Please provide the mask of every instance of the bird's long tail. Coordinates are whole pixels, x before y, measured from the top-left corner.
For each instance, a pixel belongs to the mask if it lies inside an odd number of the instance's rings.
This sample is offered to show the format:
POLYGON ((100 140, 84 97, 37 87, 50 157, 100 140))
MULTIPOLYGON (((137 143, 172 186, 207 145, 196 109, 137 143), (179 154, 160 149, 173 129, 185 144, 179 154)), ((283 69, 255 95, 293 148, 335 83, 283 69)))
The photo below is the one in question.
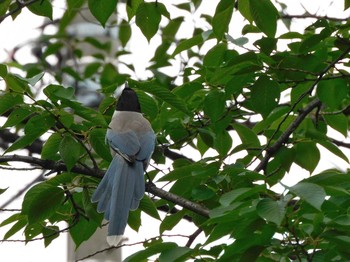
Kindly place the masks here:
POLYGON ((143 196, 145 191, 145 187, 143 175, 143 163, 139 161, 136 161, 132 164, 127 163, 120 155, 116 154, 113 159, 107 171, 92 197, 92 202, 98 202, 97 211, 101 213, 104 212, 104 219, 109 220, 108 231, 108 235, 107 240, 110 245, 117 245, 119 242, 124 232, 128 220, 129 210, 135 210, 139 205, 139 203, 143 196))

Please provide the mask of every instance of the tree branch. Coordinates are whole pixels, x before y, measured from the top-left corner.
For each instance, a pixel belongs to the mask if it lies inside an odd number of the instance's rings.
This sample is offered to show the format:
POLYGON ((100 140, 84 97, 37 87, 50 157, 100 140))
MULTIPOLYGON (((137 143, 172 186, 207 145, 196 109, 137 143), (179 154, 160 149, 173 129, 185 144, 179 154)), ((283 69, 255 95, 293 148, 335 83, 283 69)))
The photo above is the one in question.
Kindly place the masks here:
POLYGON ((341 22, 345 22, 349 21, 350 17, 344 18, 331 17, 327 16, 322 16, 310 14, 296 15, 285 14, 280 16, 281 19, 308 19, 310 18, 319 20, 322 19, 334 21, 341 22))
MULTIPOLYGON (((166 191, 157 187, 152 183, 146 183, 146 191, 154 195, 172 202, 180 206, 196 213, 204 216, 209 218, 209 210, 206 208, 198 204, 181 197, 172 193, 166 191)), ((37 158, 31 156, 11 155, 5 156, 0 156, 0 163, 15 162, 22 162, 42 167, 42 168, 59 172, 60 171, 67 171, 66 165, 61 162, 57 162, 50 160, 45 160, 37 158)), ((71 170, 72 172, 94 177, 103 177, 105 171, 98 169, 89 168, 76 165, 71 170)))

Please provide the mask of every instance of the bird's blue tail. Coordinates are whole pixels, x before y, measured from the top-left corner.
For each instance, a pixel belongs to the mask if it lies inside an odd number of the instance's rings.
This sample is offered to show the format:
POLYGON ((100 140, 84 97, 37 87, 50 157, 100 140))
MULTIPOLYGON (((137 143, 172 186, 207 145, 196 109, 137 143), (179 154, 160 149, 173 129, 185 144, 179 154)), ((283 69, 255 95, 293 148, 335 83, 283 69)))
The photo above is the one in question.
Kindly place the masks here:
MULTIPOLYGON (((118 241, 124 233, 128 218, 129 211, 137 209, 145 191, 143 163, 140 161, 136 161, 132 164, 130 164, 123 159, 120 155, 116 154, 113 159, 107 171, 92 197, 92 202, 98 202, 97 211, 101 213, 104 212, 104 219, 109 220, 108 233, 108 237, 117 236, 118 241)), ((116 245, 119 243, 112 243, 112 245, 116 245)))

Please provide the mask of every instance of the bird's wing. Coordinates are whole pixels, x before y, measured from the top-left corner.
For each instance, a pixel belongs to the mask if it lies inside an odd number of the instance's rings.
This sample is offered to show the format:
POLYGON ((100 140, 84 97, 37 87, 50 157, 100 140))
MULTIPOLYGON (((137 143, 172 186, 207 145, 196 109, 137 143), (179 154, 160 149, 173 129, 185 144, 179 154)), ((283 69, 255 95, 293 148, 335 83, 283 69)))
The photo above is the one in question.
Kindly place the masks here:
POLYGON ((127 155, 128 156, 135 156, 140 150, 140 143, 138 137, 135 132, 129 129, 124 132, 120 132, 116 133, 112 129, 108 129, 107 131, 106 138, 107 142, 112 149, 116 152, 127 155))

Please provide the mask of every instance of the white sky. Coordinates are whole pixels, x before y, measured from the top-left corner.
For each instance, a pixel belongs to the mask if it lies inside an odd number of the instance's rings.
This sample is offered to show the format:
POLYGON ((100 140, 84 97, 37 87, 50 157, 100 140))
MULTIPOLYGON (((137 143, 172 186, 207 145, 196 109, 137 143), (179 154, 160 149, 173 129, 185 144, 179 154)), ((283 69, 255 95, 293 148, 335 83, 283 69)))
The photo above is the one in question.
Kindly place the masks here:
MULTIPOLYGON (((44 248, 44 245, 42 241, 31 242, 26 245, 22 243, 0 243, 0 252, 2 261, 11 261, 42 262, 46 261, 57 262, 65 261, 67 256, 66 249, 66 237, 62 236, 52 242, 48 248, 44 248)), ((0 62, 5 61, 8 56, 6 52, 21 43, 25 43, 39 36, 40 31, 35 29, 42 24, 42 18, 32 15, 24 9, 14 22, 9 18, 5 19, 0 25, 0 35, 7 37, 2 37, 0 43, 0 62)), ((289 14, 303 14, 303 8, 300 4, 301 1, 304 7, 312 14, 325 15, 332 17, 345 17, 349 16, 349 12, 342 12, 343 8, 343 1, 320 0, 316 1, 285 0, 280 2, 287 3, 289 14)), ((160 44, 160 37, 154 37, 149 44, 137 29, 136 34, 130 44, 129 47, 132 52, 130 59, 134 61, 138 78, 145 78, 150 75, 144 70, 148 66, 148 62, 153 55, 154 48, 160 44)), ((36 175, 26 172, 11 173, 4 170, 0 170, 1 177, 0 184, 0 188, 4 188, 9 187, 8 191, 4 194, 0 196, 0 205, 3 203, 25 185, 34 179, 36 175)), ((142 226, 140 232, 137 233, 128 228, 126 234, 130 240, 130 243, 137 242, 146 238, 158 235, 157 231, 159 223, 153 219, 147 219, 142 222, 147 225, 142 226)), ((328 161, 323 161, 317 168, 315 172, 316 173, 330 167, 335 167, 343 169, 349 168, 348 164, 323 150, 320 156, 328 161)), ((283 184, 292 185, 303 178, 308 176, 307 172, 295 166, 291 174, 283 180, 283 184)), ((241 36, 242 20, 241 16, 234 16, 230 29, 231 36, 237 38, 241 36)), ((195 229, 181 224, 172 234, 180 233, 185 234, 191 234, 195 229), (183 232, 185 227, 187 232, 183 232)), ((215 10, 213 7, 217 1, 211 1, 202 6, 202 11, 206 13, 213 14, 215 10)), ((17 56, 21 58, 21 61, 30 61, 29 48, 25 48, 17 56)), ((300 31, 304 26, 305 20, 298 20, 293 25, 293 30, 300 31)), ((0 212, 0 222, 9 216, 12 212, 0 212)), ((13 203, 7 208, 20 208, 21 203, 20 199, 13 203)), ((135 252, 135 247, 130 247, 123 250, 126 255, 135 252)), ((192 17, 187 17, 189 28, 193 27, 195 19, 192 17)), ((188 27, 181 29, 180 34, 184 36, 188 35, 188 27)), ((2 238, 8 227, 4 228, 0 228, 0 238, 2 238)), ((184 245, 188 239, 183 238, 179 238, 179 245, 184 245)), ((22 234, 17 234, 11 239, 23 239, 22 234)), ((175 64, 173 69, 176 75, 179 69, 175 64)), ((285 30, 284 26, 279 26, 279 29, 285 30)), ((345 150, 346 155, 350 156, 349 151, 345 150)), ((339 140, 343 139, 339 134, 339 140)), ((277 34, 283 33, 280 30, 277 34)), ((54 15, 58 17, 59 13, 54 15)))

